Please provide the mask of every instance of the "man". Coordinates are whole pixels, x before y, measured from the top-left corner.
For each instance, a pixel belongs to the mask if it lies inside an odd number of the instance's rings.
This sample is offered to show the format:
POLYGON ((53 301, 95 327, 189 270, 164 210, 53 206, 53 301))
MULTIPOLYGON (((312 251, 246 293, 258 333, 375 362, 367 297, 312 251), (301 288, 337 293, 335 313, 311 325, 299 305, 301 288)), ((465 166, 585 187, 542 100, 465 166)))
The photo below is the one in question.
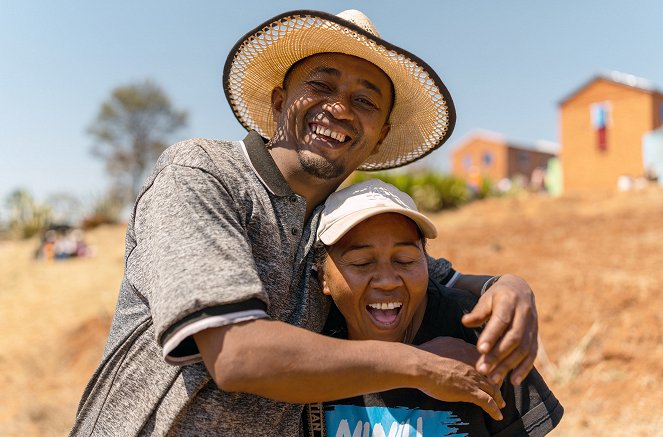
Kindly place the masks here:
MULTIPOLYGON (((494 379, 492 383, 471 367, 458 368, 455 361, 404 345, 384 342, 353 342, 320 336, 328 308, 322 295, 307 293, 313 265, 311 253, 320 210, 315 208, 354 170, 390 168, 412 162, 440 146, 450 134, 455 118, 452 102, 439 77, 420 59, 380 39, 369 20, 358 11, 347 11, 340 16, 302 10, 281 15, 259 26, 240 40, 229 56, 224 71, 225 92, 240 122, 253 131, 241 142, 189 140, 166 150, 138 198, 127 234, 125 272, 113 323, 102 361, 83 395, 72 434, 97 435, 299 435, 302 404, 405 386, 420 388, 435 397, 473 402, 499 418, 497 382, 513 367, 513 378, 523 378, 531 367, 536 351, 536 316, 531 291, 520 278, 504 277, 483 296, 467 323, 480 324, 493 312, 479 347, 484 354, 478 370, 494 379), (260 135, 272 139, 265 145, 260 135)), ((461 276, 456 285, 479 291, 487 278, 461 276)), ((432 274, 448 281, 455 277, 446 260, 433 265, 432 274)))

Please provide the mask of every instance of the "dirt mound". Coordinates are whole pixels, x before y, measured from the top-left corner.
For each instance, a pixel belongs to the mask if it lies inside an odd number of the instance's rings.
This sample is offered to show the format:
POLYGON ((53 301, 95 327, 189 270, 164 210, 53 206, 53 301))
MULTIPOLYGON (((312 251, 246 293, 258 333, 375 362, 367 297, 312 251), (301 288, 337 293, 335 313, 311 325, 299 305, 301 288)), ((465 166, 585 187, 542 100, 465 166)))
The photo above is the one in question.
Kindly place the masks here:
POLYGON ((454 261, 456 268, 463 272, 516 273, 528 279, 536 293, 543 348, 537 364, 566 409, 565 417, 555 435, 663 435, 663 416, 655 413, 663 401, 663 393, 657 390, 663 380, 663 301, 660 297, 660 284, 663 278, 663 191, 656 189, 643 192, 605 196, 554 199, 535 197, 491 200, 473 204, 456 212, 435 216, 441 235, 431 243, 431 250, 454 261))
MULTIPOLYGON (((553 435, 583 436, 608 435, 663 435, 663 417, 657 412, 663 401, 663 393, 658 390, 663 382, 663 307, 659 286, 663 281, 663 191, 656 189, 637 193, 554 199, 532 196, 481 201, 458 210, 432 215, 441 235, 429 245, 431 254, 450 258, 458 270, 467 273, 515 273, 526 277, 536 292, 540 318, 542 350, 537 365, 565 407, 565 418, 553 435)), ((0 242, 0 332, 12 334, 0 336, 0 428, 5 436, 60 436, 68 433, 80 396, 102 353, 122 274, 124 227, 101 227, 85 236, 97 254, 95 258, 46 263, 32 261, 36 242, 0 242)))

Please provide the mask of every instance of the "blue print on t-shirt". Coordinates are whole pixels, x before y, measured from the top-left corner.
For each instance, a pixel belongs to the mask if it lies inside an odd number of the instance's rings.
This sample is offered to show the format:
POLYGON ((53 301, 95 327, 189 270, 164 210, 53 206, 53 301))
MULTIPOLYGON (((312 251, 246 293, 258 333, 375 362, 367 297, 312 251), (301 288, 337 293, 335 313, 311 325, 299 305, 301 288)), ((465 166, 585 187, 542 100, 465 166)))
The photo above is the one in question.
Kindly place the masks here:
POLYGON ((465 436, 469 434, 460 432, 458 426, 468 425, 450 411, 435 411, 403 408, 369 407, 346 405, 334 405, 326 408, 325 417, 327 433, 327 437, 420 437, 465 436))

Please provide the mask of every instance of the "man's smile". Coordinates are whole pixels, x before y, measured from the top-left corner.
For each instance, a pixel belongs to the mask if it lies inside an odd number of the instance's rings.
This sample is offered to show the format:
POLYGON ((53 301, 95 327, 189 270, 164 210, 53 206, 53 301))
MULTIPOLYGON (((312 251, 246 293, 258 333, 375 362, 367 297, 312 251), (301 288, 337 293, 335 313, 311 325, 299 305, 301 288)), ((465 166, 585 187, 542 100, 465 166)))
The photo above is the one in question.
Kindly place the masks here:
POLYGON ((326 125, 316 122, 308 123, 308 130, 312 139, 324 141, 329 146, 336 148, 347 144, 352 140, 351 136, 344 132, 339 128, 326 125))

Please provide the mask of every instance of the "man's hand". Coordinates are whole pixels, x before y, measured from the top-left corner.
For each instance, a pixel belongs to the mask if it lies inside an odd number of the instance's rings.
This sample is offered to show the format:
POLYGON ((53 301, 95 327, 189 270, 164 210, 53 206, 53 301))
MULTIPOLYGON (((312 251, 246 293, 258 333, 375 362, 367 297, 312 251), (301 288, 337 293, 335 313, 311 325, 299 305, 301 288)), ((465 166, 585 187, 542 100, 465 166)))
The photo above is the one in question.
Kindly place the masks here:
POLYGON ((513 275, 503 275, 480 298, 474 309, 463 317, 462 322, 466 327, 478 327, 487 322, 477 342, 477 348, 481 355, 476 366, 477 370, 490 378, 494 384, 502 380, 512 368, 510 381, 516 385, 524 379, 532 368, 538 349, 537 335, 538 331, 538 321, 533 291, 521 277, 513 275))
POLYGON ((437 355, 445 360, 442 367, 433 372, 428 379, 431 383, 431 388, 422 390, 428 395, 446 401, 471 402, 481 407, 492 417, 496 420, 502 420, 502 415, 499 410, 505 406, 505 402, 501 394, 499 384, 492 383, 474 368, 480 355, 474 346, 460 339, 449 337, 439 337, 416 347, 437 355))

